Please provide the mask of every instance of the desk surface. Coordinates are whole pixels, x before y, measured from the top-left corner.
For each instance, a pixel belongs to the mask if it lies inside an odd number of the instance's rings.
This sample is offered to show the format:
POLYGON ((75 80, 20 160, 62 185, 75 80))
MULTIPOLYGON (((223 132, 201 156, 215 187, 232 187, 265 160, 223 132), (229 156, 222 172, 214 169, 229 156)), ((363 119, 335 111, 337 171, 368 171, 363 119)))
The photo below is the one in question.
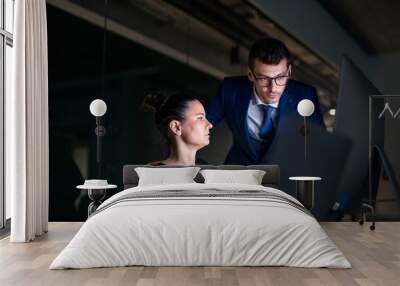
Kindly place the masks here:
POLYGON ((320 177, 303 176, 296 176, 294 177, 289 177, 289 180, 298 181, 318 181, 323 179, 320 177))
POLYGON ((117 185, 112 185, 96 186, 83 185, 79 185, 75 187, 78 189, 86 189, 91 190, 106 189, 110 189, 117 188, 117 185))

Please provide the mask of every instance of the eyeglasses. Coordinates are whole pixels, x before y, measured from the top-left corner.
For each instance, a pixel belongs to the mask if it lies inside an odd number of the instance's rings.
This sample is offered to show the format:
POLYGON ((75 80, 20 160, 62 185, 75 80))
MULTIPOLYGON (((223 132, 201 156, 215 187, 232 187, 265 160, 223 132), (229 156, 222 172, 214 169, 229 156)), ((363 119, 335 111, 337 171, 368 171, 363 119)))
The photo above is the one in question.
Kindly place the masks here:
POLYGON ((272 80, 278 86, 285 86, 290 76, 290 72, 289 70, 287 75, 286 75, 274 77, 262 76, 256 76, 253 71, 251 71, 254 77, 258 84, 262 85, 269 86, 272 84, 272 80))

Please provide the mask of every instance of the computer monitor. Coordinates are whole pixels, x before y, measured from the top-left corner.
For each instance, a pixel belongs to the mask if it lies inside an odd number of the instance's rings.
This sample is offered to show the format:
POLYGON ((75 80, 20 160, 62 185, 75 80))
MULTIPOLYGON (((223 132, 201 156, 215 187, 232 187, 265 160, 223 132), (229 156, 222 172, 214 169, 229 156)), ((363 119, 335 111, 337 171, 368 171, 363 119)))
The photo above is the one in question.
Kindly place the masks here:
MULTIPOLYGON (((342 212, 353 213, 358 212, 362 198, 368 196, 369 184, 369 146, 371 139, 371 144, 383 148, 384 142, 384 120, 374 121, 373 132, 371 133, 373 137, 369 139, 369 101, 371 95, 381 95, 379 91, 364 74, 348 57, 344 56, 341 63, 339 94, 337 100, 336 115, 333 134, 344 136, 351 140, 351 148, 345 164, 339 185, 338 192, 339 193, 337 206, 342 212)), ((371 106, 373 115, 378 110, 383 110, 383 101, 378 100, 371 106)), ((375 168, 371 177, 372 180, 379 180, 380 168, 375 168)), ((378 184, 374 181, 372 184, 376 189, 378 184)), ((376 194, 376 190, 371 191, 376 194)))
POLYGON ((323 178, 317 182, 315 187, 314 202, 314 206, 311 212, 318 220, 331 220, 331 209, 337 197, 338 184, 350 146, 348 139, 342 136, 333 135, 320 126, 309 122, 308 126, 307 147, 307 155, 305 158, 304 146, 305 142, 304 137, 300 131, 304 121, 302 117, 298 114, 294 114, 286 119, 280 133, 276 137, 267 154, 263 159, 263 163, 270 164, 279 164, 281 173, 281 189, 291 195, 295 196, 295 184, 287 178, 294 176, 315 176, 323 178))

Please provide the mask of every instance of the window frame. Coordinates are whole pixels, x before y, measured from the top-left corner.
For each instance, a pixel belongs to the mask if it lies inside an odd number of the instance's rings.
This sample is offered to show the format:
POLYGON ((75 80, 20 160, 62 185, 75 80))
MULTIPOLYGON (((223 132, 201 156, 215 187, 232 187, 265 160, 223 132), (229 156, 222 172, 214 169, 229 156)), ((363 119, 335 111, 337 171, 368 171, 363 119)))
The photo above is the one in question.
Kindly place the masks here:
MULTIPOLYGON (((5 152, 5 106, 5 99, 6 87, 7 83, 5 79, 6 75, 6 65, 7 60, 6 47, 8 46, 13 48, 13 34, 7 31, 6 28, 7 15, 6 14, 6 0, 0 0, 0 11, 1 15, 0 22, 0 87, 0 229, 3 231, 9 229, 10 223, 6 218, 6 203, 5 174, 5 160, 4 156, 5 152)), ((13 8, 12 10, 15 15, 14 9, 15 7, 15 0, 7 0, 12 2, 13 8)), ((14 15, 10 16, 14 19, 14 15)))

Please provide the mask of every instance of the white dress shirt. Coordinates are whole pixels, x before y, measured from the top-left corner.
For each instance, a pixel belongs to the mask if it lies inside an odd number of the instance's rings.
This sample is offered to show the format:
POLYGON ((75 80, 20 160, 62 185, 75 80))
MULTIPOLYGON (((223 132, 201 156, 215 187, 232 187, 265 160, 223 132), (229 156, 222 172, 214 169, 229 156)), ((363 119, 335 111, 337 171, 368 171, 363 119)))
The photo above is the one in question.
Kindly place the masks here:
POLYGON ((279 102, 268 104, 266 104, 260 100, 256 93, 255 89, 253 89, 253 93, 250 100, 248 108, 247 118, 247 122, 248 128, 250 135, 257 140, 262 142, 266 142, 266 140, 259 137, 259 132, 261 128, 264 118, 264 111, 261 105, 270 106, 274 107, 275 109, 272 114, 272 120, 274 128, 276 128, 276 120, 277 114, 276 109, 278 108, 279 102))

